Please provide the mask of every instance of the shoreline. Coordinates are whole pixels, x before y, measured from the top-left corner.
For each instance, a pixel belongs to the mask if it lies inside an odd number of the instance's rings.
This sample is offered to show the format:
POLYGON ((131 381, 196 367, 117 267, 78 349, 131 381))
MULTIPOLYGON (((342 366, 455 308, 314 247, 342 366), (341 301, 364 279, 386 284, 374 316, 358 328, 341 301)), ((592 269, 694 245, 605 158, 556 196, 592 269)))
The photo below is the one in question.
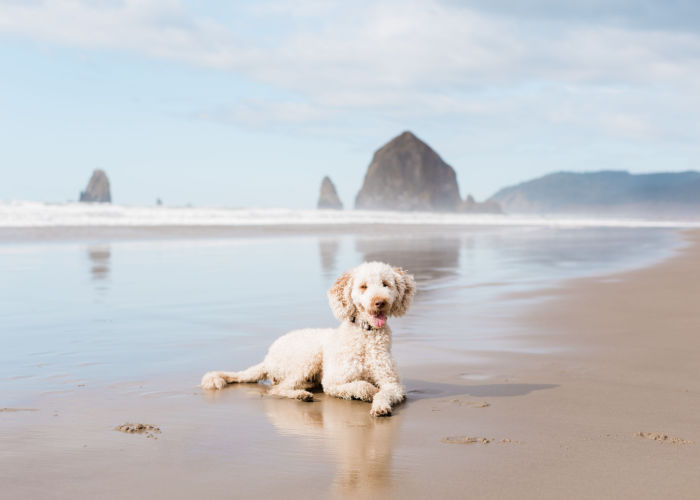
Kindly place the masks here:
POLYGON ((12 227, 0 227, 0 244, 75 241, 87 242, 107 240, 114 241, 143 240, 168 240, 222 238, 298 236, 392 235, 413 235, 420 236, 431 235, 462 234, 477 231, 529 230, 616 230, 648 230, 693 231, 677 223, 641 225, 626 225, 604 224, 560 225, 553 221, 551 225, 543 224, 524 225, 518 224, 507 225, 497 224, 444 224, 434 225, 422 223, 410 224, 378 223, 355 223, 243 225, 165 225, 63 226, 12 227))
POLYGON ((0 244, 9 243, 18 243, 107 240, 116 241, 141 240, 170 240, 220 238, 258 238, 288 236, 329 236, 395 234, 444 235, 449 232, 461 233, 478 230, 503 229, 503 226, 471 225, 448 225, 432 226, 428 224, 408 224, 402 225, 378 223, 372 224, 328 224, 239 225, 200 225, 120 226, 58 226, 36 227, 0 227, 0 244))
POLYGON ((348 234, 412 232, 420 234, 433 231, 456 232, 482 229, 531 228, 569 229, 578 228, 632 228, 665 229, 700 228, 700 218, 692 213, 672 218, 632 212, 627 214, 549 214, 429 212, 263 208, 172 207, 79 203, 52 204, 18 201, 14 202, 0 202, 0 242, 97 238, 128 239, 226 237, 297 234, 348 234))

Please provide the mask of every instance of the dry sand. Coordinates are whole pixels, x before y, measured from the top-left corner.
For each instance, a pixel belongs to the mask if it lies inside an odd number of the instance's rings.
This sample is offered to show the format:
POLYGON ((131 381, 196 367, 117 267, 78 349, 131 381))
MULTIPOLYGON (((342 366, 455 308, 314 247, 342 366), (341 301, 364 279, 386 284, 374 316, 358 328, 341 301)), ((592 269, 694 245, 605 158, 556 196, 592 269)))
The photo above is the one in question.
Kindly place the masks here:
POLYGON ((409 401, 390 418, 372 419, 366 403, 317 396, 314 404, 265 397, 265 386, 233 386, 213 395, 193 388, 199 373, 123 385, 115 384, 106 390, 83 388, 79 394, 46 396, 32 413, 5 411, 0 414, 0 482, 7 498, 323 498, 333 496, 359 498, 698 498, 700 487, 700 397, 700 233, 687 233, 690 245, 673 258, 646 269, 609 276, 574 280, 559 288, 524 297, 541 301, 514 325, 532 346, 558 348, 544 354, 477 352, 485 361, 477 366, 416 366, 402 370, 409 390, 409 401), (155 422, 164 431, 159 440, 136 439, 111 429, 128 419, 155 422))

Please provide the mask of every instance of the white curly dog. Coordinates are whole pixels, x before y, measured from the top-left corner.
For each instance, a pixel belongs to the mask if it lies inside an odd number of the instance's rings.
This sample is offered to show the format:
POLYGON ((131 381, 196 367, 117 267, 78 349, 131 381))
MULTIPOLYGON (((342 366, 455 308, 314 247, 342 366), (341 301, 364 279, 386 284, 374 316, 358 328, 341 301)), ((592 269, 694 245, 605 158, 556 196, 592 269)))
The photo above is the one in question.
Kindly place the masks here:
POLYGON ((379 262, 367 262, 342 274, 328 291, 329 302, 334 315, 342 323, 337 329, 310 329, 294 330, 279 338, 271 345, 266 356, 262 362, 241 372, 212 371, 205 374, 201 382, 202 389, 220 389, 228 383, 252 383, 264 380, 271 381, 270 394, 307 401, 313 401, 313 394, 307 390, 320 384, 326 394, 345 399, 356 399, 372 402, 370 414, 374 416, 391 416, 392 407, 405 400, 405 389, 401 384, 391 352, 392 331, 387 324, 387 316, 403 316, 411 303, 415 290, 415 279, 401 269, 379 262))

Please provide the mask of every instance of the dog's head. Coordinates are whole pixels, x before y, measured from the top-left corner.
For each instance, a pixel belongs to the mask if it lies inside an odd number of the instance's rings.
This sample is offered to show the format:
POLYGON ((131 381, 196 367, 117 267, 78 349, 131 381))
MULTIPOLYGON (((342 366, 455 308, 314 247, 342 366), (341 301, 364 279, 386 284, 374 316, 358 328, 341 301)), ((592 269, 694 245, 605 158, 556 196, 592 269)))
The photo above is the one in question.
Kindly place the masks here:
POLYGON ((386 323, 388 316, 401 316, 405 314, 411 303, 415 290, 415 279, 400 268, 393 268, 387 264, 379 262, 368 262, 360 265, 342 274, 328 291, 330 305, 335 317, 342 321, 356 319, 363 320, 377 328, 383 327, 386 323))

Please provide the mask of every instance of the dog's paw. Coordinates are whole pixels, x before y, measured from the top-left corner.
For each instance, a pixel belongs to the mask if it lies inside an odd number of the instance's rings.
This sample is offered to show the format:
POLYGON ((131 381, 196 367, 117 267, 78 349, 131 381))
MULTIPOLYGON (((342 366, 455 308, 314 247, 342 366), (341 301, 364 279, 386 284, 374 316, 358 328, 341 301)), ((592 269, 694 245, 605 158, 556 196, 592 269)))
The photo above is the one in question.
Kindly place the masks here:
POLYGON ((392 412, 391 411, 391 406, 387 404, 373 404, 369 414, 374 417, 391 416, 392 412))
POLYGON ((368 402, 372 402, 375 395, 379 392, 379 388, 370 383, 366 383, 362 385, 362 390, 358 392, 359 399, 368 402))
POLYGON ((219 390, 224 387, 227 383, 224 378, 220 376, 217 372, 207 372, 202 378, 200 385, 202 389, 209 390, 219 390))
POLYGON ((296 395, 296 399, 306 402, 312 402, 313 400, 313 394, 310 392, 301 390, 299 391, 298 391, 296 395))
POLYGON ((340 392, 337 396, 343 399, 348 399, 359 400, 368 402, 372 402, 375 395, 379 390, 379 388, 368 382, 364 381, 357 381, 352 383, 348 384, 349 389, 340 392))

